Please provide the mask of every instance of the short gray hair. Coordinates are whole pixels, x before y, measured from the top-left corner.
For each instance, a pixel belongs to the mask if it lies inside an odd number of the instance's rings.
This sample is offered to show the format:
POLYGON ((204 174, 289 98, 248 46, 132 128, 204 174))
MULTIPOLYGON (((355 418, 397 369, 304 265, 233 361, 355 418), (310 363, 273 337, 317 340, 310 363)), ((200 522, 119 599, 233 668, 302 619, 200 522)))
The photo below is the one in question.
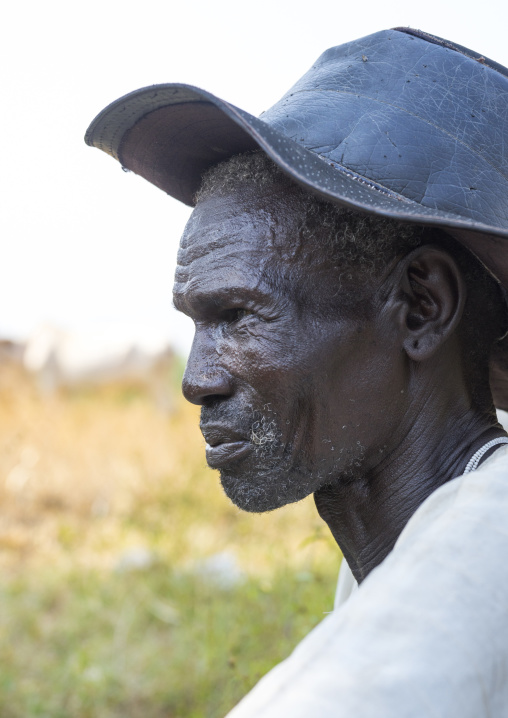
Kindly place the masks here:
POLYGON ((301 215, 300 236, 317 250, 324 252, 328 258, 340 258, 341 264, 352 268, 366 276, 372 276, 393 257, 407 252, 421 244, 426 228, 416 225, 402 224, 395 220, 364 213, 328 202, 312 194, 298 185, 260 150, 235 156, 213 167, 204 175, 201 186, 195 197, 196 204, 212 195, 223 196, 234 192, 240 184, 247 184, 263 190, 276 186, 281 186, 297 196, 301 215))

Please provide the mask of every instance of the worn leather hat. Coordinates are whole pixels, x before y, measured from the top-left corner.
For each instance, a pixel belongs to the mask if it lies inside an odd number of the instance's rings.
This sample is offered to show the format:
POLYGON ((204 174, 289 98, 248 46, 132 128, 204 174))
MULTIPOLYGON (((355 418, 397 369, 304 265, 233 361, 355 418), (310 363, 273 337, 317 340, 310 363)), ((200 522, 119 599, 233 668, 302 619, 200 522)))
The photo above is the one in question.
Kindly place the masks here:
MULTIPOLYGON (((423 32, 397 27, 327 50, 281 100, 258 118, 200 89, 183 84, 165 84, 139 89, 110 104, 93 120, 84 141, 109 153, 123 165, 191 207, 204 170, 237 153, 260 148, 285 172, 305 188, 329 201, 399 220, 441 227, 470 249, 508 291, 508 69, 471 50, 423 32)), ((497 407, 508 409, 508 338, 498 344, 491 361, 491 384, 497 407)))

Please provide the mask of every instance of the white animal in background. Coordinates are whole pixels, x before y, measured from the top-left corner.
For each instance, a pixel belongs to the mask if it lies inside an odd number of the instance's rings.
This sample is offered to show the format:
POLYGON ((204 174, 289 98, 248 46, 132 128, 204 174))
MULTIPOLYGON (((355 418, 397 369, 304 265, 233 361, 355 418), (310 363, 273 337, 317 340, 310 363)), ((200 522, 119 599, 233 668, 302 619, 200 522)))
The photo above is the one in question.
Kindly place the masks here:
POLYGON ((132 381, 141 383, 149 389, 161 410, 170 410, 172 405, 172 391, 170 376, 175 360, 175 353, 166 340, 158 337, 130 340, 117 333, 100 331, 90 332, 68 331, 48 324, 39 327, 27 341, 23 357, 24 368, 34 375, 42 392, 51 395, 61 388, 104 385, 111 382, 132 381))

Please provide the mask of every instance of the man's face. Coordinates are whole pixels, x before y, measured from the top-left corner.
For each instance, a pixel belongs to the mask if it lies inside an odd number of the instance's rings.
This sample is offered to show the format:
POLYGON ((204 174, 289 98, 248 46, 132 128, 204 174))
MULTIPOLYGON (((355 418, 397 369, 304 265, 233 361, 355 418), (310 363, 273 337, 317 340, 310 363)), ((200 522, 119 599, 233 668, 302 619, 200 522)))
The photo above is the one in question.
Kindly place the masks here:
POLYGON ((202 406, 200 427, 207 443, 206 454, 210 467, 219 469, 225 492, 235 504, 248 511, 267 511, 300 499, 330 483, 354 479, 365 467, 380 460, 389 423, 386 414, 403 385, 397 374, 400 351, 396 351, 379 312, 352 312, 352 290, 338 288, 341 267, 330 266, 316 249, 304 245, 298 231, 299 214, 297 201, 278 190, 263 191, 241 185, 234 195, 203 200, 194 211, 182 236, 174 287, 175 306, 195 320, 196 333, 183 382, 183 393, 189 401, 202 406))

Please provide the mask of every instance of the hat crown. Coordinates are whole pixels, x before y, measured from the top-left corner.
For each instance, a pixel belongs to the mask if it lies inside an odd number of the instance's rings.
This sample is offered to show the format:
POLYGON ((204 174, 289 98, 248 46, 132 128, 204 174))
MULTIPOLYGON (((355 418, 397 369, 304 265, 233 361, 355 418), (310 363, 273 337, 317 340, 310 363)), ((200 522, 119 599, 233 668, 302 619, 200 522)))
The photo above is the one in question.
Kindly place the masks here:
POLYGON ((424 206, 452 212, 476 222, 490 215, 499 226, 508 226, 508 77, 479 60, 451 47, 397 30, 387 30, 325 51, 311 68, 261 119, 296 142, 330 162, 346 168, 424 206))

